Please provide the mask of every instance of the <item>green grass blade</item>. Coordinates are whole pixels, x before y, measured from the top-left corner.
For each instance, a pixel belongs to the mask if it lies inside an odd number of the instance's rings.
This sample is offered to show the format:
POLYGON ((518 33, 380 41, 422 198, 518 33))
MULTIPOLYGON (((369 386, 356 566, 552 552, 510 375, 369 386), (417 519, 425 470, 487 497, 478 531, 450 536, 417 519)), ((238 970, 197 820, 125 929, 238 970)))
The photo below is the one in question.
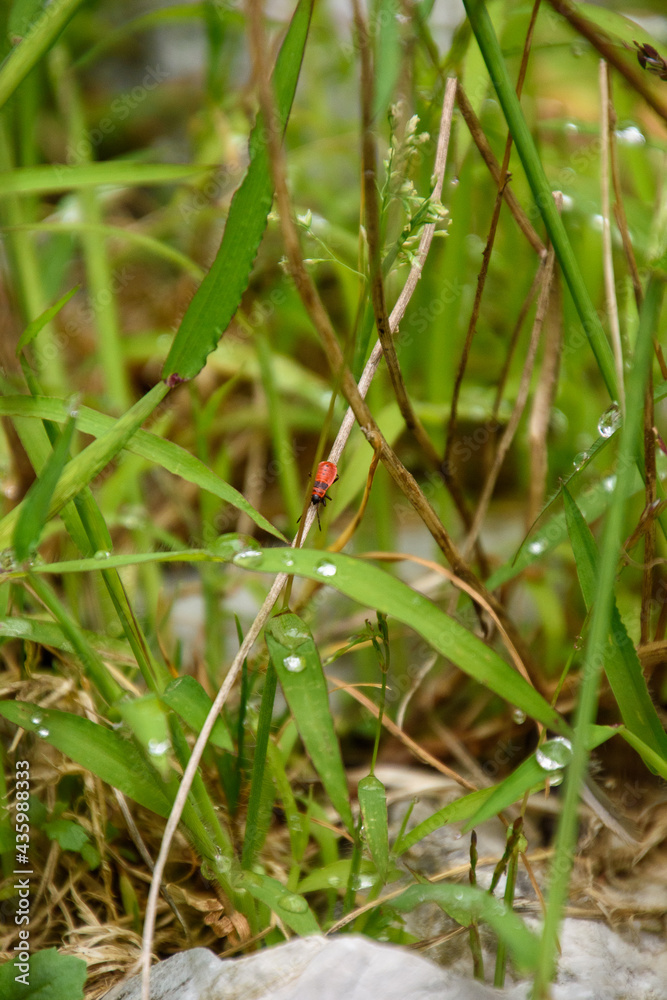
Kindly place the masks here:
POLYGON ((366 561, 344 555, 320 552, 308 549, 276 548, 272 549, 247 549, 233 556, 234 563, 246 569, 276 573, 283 572, 306 577, 331 586, 366 607, 372 607, 403 622, 423 636, 435 649, 469 675, 530 716, 554 731, 567 735, 569 730, 565 722, 537 691, 496 653, 430 601, 390 574, 366 561))
POLYGON ((308 841, 308 815, 299 812, 279 746, 270 738, 267 748, 267 754, 272 776, 281 802, 289 834, 292 857, 295 863, 300 864, 303 858, 308 841))
POLYGON ((254 898, 262 902, 278 915, 284 923, 300 936, 304 936, 321 933, 319 925, 306 900, 301 896, 286 889, 280 882, 266 875, 245 871, 238 878, 238 888, 246 888, 254 898))
MULTIPOLYGON (((315 869, 307 874, 298 884, 299 893, 319 891, 329 891, 333 889, 339 892, 344 891, 350 880, 352 872, 352 858, 344 858, 315 869)), ((372 880, 376 873, 375 865, 368 859, 362 857, 359 867, 359 874, 372 880)))
POLYGON ((17 356, 34 338, 60 311, 79 289, 80 286, 77 285, 62 296, 55 304, 48 308, 39 316, 27 325, 19 339, 16 350, 17 356))
POLYGON ((15 559, 21 563, 37 548, 41 534, 46 522, 49 508, 56 486, 69 459, 69 450, 75 427, 75 419, 70 417, 38 478, 32 485, 20 506, 20 513, 16 520, 12 541, 15 559))
MULTIPOLYGON (((53 494, 48 510, 47 517, 53 517, 71 500, 113 459, 166 395, 169 390, 165 383, 159 382, 115 423, 107 433, 95 441, 67 464, 53 494)), ((0 547, 7 547, 15 526, 21 515, 26 499, 20 505, 9 513, 0 523, 0 547)))
POLYGON ((43 194, 83 188, 110 185, 125 187, 178 183, 195 174, 210 170, 210 167, 194 164, 151 164, 131 161, 119 160, 79 165, 42 165, 20 168, 0 172, 0 198, 15 194, 43 194))
POLYGON ((535 983, 535 997, 540 999, 547 994, 554 968, 558 929, 567 895, 577 832, 577 811, 580 789, 586 773, 588 758, 585 735, 594 718, 597 702, 599 677, 608 647, 608 637, 614 603, 614 582, 621 543, 628 478, 634 470, 637 443, 641 429, 645 381, 650 363, 654 332, 657 328, 664 283, 652 273, 649 280, 641 313, 632 369, 628 378, 626 419, 622 429, 617 466, 618 484, 605 524, 598 578, 588 638, 581 675, 582 679, 576 714, 572 761, 566 777, 562 811, 557 831, 551 881, 535 983))
MULTIPOLYGON (((152 433, 138 430, 125 445, 126 449, 202 488, 247 514, 257 526, 283 541, 285 536, 276 528, 247 501, 244 496, 218 476, 202 462, 183 448, 152 433)), ((62 401, 47 397, 7 396, 0 398, 0 415, 20 417, 30 417, 60 422, 67 418, 67 407, 62 401)), ((80 431, 100 438, 118 423, 114 418, 83 406, 78 411, 77 424, 80 431)), ((107 548, 98 544, 97 548, 107 548)))
POLYGON ((246 826, 242 852, 242 867, 251 868, 263 844, 267 834, 274 794, 273 786, 267 781, 266 766, 267 754, 277 682, 276 671, 270 663, 266 673, 259 714, 252 769, 251 785, 246 820, 246 826), (266 802, 270 796, 270 805, 266 802))
POLYGON ((396 0, 378 0, 373 16, 374 20, 379 26, 374 56, 375 82, 373 106, 373 117, 381 121, 390 105, 401 67, 401 49, 400 30, 398 18, 399 6, 396 0))
MULTIPOLYGON (((109 705, 117 703, 125 692, 114 679, 98 653, 90 644, 78 622, 73 619, 46 581, 39 576, 30 575, 30 584, 35 593, 52 615, 62 631, 62 635, 67 638, 86 674, 93 682, 101 695, 109 705)), ((8 633, 3 629, 3 635, 8 633)))
MULTIPOLYGON (((75 653, 75 648, 60 625, 50 622, 14 615, 10 618, 0 619, 0 638, 15 638, 54 648, 67 653, 75 653)), ((77 622, 77 631, 97 654, 113 661, 127 665, 135 663, 126 641, 82 629, 77 622)))
POLYGON ((539 940, 526 926, 522 920, 502 902, 479 888, 442 882, 435 884, 422 884, 412 886, 392 902, 392 906, 403 912, 410 912, 424 902, 434 902, 462 926, 467 926, 473 921, 483 921, 489 924, 506 946, 518 967, 526 971, 532 971, 537 963, 539 940))
MULTIPOLYGON (((468 820, 463 829, 465 833, 501 812, 522 798, 526 791, 537 790, 544 786, 545 780, 548 776, 555 781, 555 776, 562 774, 562 771, 546 771, 539 765, 535 752, 524 761, 505 779, 491 789, 491 794, 480 806, 468 820)), ((619 733, 619 729, 612 727, 592 726, 587 744, 588 749, 592 750, 619 733)), ((569 753, 565 752, 564 760, 568 759, 569 753)))
POLYGON ((611 399, 619 398, 612 352, 597 314, 591 300, 564 226, 555 204, 551 190, 532 136, 523 114, 514 86, 509 76, 501 48, 493 28, 484 0, 463 0, 466 11, 502 108, 534 197, 553 245, 584 330, 594 354, 611 399))
POLYGON ((19 43, 14 45, 0 71, 0 109, 4 105, 30 71, 55 42, 58 37, 82 4, 84 0, 61 0, 50 5, 34 23, 31 29, 19 43))
POLYGON ((270 655, 305 748, 322 783, 333 805, 350 831, 353 827, 353 819, 349 801, 346 775, 332 719, 326 682, 317 648, 308 628, 298 616, 289 613, 279 615, 270 620, 265 629, 265 636, 270 655))
POLYGON ((389 860, 388 825, 386 794, 384 786, 380 780, 374 775, 368 775, 358 782, 358 798, 363 820, 363 826, 364 834, 367 844, 382 880, 386 881, 389 860))
MULTIPOLYGON (((667 761, 667 737, 649 693, 636 650, 622 620, 614 600, 612 608, 604 668, 625 725, 633 733, 657 754, 667 761)), ((564 489, 563 494, 570 537, 580 583, 587 610, 591 609, 595 596, 600 561, 594 539, 580 511, 568 491, 564 489)))
POLYGON ((147 766, 134 744, 117 733, 80 716, 52 709, 48 710, 27 702, 3 701, 0 705, 0 715, 27 731, 32 732, 113 787, 117 788, 130 798, 161 816, 168 817, 171 803, 163 790, 160 782, 147 766))
MULTIPOLYGON (((212 701, 206 692, 195 678, 190 676, 183 676, 172 681, 160 695, 161 700, 172 709, 196 732, 200 731, 212 705, 212 701)), ((210 736, 210 742, 220 749, 230 751, 234 750, 233 741, 224 720, 221 716, 217 718, 210 736)))
MULTIPOLYGON (((209 271, 191 302, 172 345, 163 369, 163 379, 173 375, 186 380, 194 377, 201 369, 234 315, 247 285, 251 269, 265 228, 273 197, 273 189, 267 145, 263 135, 266 124, 260 114, 250 137, 250 163, 247 174, 232 200, 220 249, 209 271)), ((277 121, 274 125, 284 134, 297 84, 312 12, 312 0, 300 0, 280 51, 273 76, 277 121)))
POLYGON ((406 834, 394 845, 393 853, 398 856, 408 850, 425 837, 449 823, 459 822, 469 819, 493 793, 494 787, 481 789, 463 796, 437 811, 406 834))

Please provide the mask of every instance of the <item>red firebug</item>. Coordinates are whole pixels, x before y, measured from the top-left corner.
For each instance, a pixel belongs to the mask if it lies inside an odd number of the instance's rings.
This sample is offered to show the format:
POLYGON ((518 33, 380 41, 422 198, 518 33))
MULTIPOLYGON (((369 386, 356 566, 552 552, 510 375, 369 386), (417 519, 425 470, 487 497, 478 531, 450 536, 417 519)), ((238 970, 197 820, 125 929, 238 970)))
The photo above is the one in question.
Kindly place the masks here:
POLYGON ((326 494, 329 488, 338 479, 336 463, 327 461, 319 463, 313 488, 311 498, 311 503, 316 506, 318 525, 321 529, 319 514, 319 505, 326 506, 326 501, 332 498, 326 494))

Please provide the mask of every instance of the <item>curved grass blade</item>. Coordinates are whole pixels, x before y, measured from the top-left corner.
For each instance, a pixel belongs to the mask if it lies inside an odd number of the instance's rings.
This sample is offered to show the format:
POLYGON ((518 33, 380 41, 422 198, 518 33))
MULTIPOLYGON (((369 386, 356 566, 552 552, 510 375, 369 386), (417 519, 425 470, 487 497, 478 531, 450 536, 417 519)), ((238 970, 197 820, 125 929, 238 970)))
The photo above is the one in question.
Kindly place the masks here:
POLYGON ((434 902, 462 926, 468 926, 474 921, 483 921, 489 924, 504 943, 518 967, 529 972, 536 966, 538 957, 539 939, 529 930, 521 919, 501 901, 476 887, 445 883, 412 885, 392 902, 392 906, 403 912, 410 912, 424 902, 434 902))
MULTIPOLYGON (((163 467, 172 473, 197 485, 247 514, 257 526, 283 541, 284 535, 276 528, 247 501, 243 495, 219 477, 201 461, 181 447, 150 432, 138 430, 125 445, 125 449, 163 467)), ((7 396, 0 398, 0 414, 61 422, 67 418, 67 409, 64 402, 48 397, 7 396)), ((83 406, 78 411, 77 424, 80 431, 100 438, 118 423, 114 418, 83 406)))
POLYGON ((350 831, 354 826, 349 800, 347 781, 337 738, 334 730, 326 682, 317 648, 308 627, 298 616, 288 613, 276 616, 267 623, 265 636, 270 655, 305 748, 332 803, 350 831))
MULTIPOLYGON (((615 601, 612 597, 611 615, 603 665, 626 728, 663 759, 667 761, 667 737, 649 693, 636 650, 621 618, 615 601)), ((595 541, 577 505, 565 488, 563 494, 567 522, 579 580, 586 607, 589 612, 595 598, 600 562, 595 541)))
POLYGON ((0 705, 0 715, 24 729, 34 733, 61 752, 137 802, 161 816, 168 817, 171 804, 160 783, 147 766, 133 743, 113 731, 74 714, 41 707, 27 702, 3 701, 0 705))
MULTIPOLYGON (((159 382, 119 419, 113 423, 112 429, 91 444, 66 465, 57 485, 48 508, 47 518, 54 516, 71 500, 114 458, 169 391, 169 387, 165 383, 159 382)), ((0 522, 0 549, 8 546, 16 522, 20 519, 27 497, 0 522)))
POLYGON ((6 102, 30 71, 53 44, 82 4, 84 0, 60 0, 42 11, 42 15, 34 23, 31 29, 13 48, 5 60, 0 73, 0 109, 6 102))
POLYGON ((306 577, 333 587, 364 606, 374 608, 403 622, 423 636, 435 649, 470 676, 554 731, 567 735, 569 728, 562 718, 531 685, 496 653, 430 601, 401 581, 368 562, 348 556, 307 549, 276 548, 272 549, 246 549, 232 557, 235 564, 246 569, 276 573, 283 572, 306 577))
POLYGON ((220 248, 211 268, 193 298, 177 333, 163 368, 162 377, 176 376, 181 379, 192 379, 201 369, 234 315, 247 285, 250 273, 266 224, 273 198, 273 186, 264 129, 275 126, 284 135, 297 84, 312 12, 312 0, 300 0, 294 14, 278 57, 273 77, 277 122, 267 125, 260 114, 250 137, 250 164, 245 178, 233 197, 220 248))

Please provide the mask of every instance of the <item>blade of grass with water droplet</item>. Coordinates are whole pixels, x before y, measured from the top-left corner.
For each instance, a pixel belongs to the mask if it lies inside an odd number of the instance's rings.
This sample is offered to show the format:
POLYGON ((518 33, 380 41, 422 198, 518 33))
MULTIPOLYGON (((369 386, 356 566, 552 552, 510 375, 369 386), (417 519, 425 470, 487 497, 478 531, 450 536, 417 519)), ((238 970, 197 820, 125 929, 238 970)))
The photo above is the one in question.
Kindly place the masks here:
POLYGON ((358 782, 358 798, 363 820, 363 830, 365 839, 382 880, 386 881, 389 857, 387 805, 384 784, 374 775, 368 775, 358 782))
POLYGON ((244 872, 239 881, 237 888, 246 888, 253 897, 266 905, 279 916, 281 920, 297 934, 304 937, 313 934, 320 934, 321 930, 313 913, 304 897, 289 891, 280 882, 266 875, 253 872, 244 872))
POLYGON ((236 564, 251 570, 276 573, 282 571, 306 577, 331 586, 366 607, 372 607, 399 620, 423 636, 435 649, 469 675, 530 716, 556 732, 567 735, 570 729, 563 719, 529 683, 493 650, 425 597, 398 579, 368 561, 345 555, 329 553, 323 558, 322 553, 311 549, 274 548, 261 550, 260 557, 244 561, 242 552, 233 559, 236 564))
POLYGON ((517 966, 528 972, 535 967, 538 956, 539 939, 530 931, 519 917, 499 900, 477 887, 444 883, 412 885, 403 894, 392 901, 392 906, 403 912, 410 912, 423 902, 434 902, 462 926, 467 926, 474 920, 483 921, 489 924, 506 946, 517 966))
POLYGON ((333 723, 326 682, 317 648, 308 628, 298 616, 288 613, 271 618, 264 631, 270 655, 305 748, 322 783, 334 807, 349 830, 353 829, 353 819, 350 805, 345 771, 333 723))

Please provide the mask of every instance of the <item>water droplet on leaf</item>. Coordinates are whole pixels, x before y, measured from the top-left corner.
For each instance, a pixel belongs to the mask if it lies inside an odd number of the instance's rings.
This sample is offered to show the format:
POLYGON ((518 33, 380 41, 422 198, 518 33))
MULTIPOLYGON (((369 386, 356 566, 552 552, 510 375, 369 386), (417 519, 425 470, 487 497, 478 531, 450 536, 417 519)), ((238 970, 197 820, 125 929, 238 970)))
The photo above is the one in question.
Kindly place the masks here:
POLYGON ((601 416, 598 422, 597 429, 601 437, 606 438, 611 437, 620 426, 622 421, 622 416, 618 402, 614 401, 601 416))
POLYGON ((563 737, 556 737, 545 742, 536 752, 536 760, 542 769, 549 772, 560 770, 569 764, 572 756, 572 746, 569 740, 563 737))

